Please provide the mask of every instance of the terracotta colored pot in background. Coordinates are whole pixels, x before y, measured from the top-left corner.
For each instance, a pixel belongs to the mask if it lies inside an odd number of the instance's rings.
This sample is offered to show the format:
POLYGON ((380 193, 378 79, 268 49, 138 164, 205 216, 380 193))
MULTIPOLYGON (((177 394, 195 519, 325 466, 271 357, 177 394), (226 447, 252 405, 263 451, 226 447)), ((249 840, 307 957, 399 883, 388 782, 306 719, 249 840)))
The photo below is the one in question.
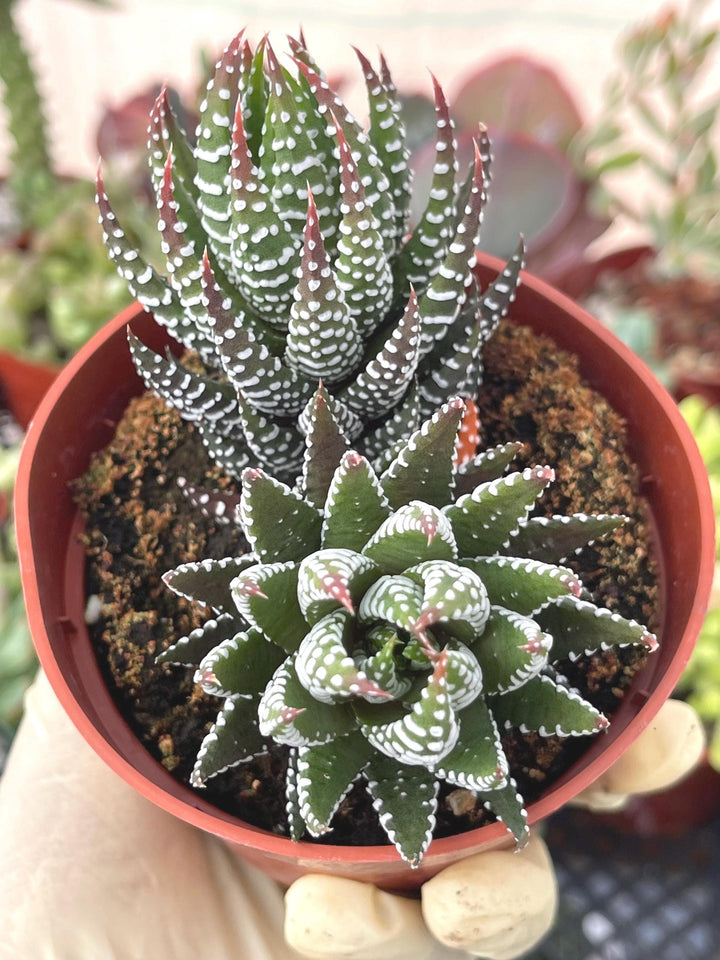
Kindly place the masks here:
MULTIPOLYGON (((415 888, 455 859, 512 842, 501 822, 432 843, 420 869, 411 872, 392 846, 350 847, 297 843, 250 826, 212 807, 202 796, 176 781, 142 746, 118 711, 100 674, 84 622, 84 557, 75 535, 82 526, 67 483, 85 471, 91 454, 107 443, 129 399, 143 390, 130 359, 125 330, 127 324, 156 351, 168 343, 165 334, 136 306, 121 314, 90 341, 66 367, 43 401, 31 426, 21 460, 16 492, 17 535, 29 620, 41 662, 68 713, 93 748, 134 788, 167 811, 236 845, 240 855, 285 883, 307 872, 333 872, 393 888, 415 888)), ((704 617, 714 569, 714 518, 705 469, 691 434, 671 397, 632 352, 578 306, 534 277, 525 275, 512 313, 516 320, 552 337, 559 346, 579 355, 582 374, 627 420, 632 455, 638 464, 656 529, 661 581, 660 648, 633 682, 607 733, 593 740, 584 756, 528 810, 531 824, 549 815, 600 776, 643 730, 672 691, 690 653, 704 617)), ((492 257, 479 256, 478 275, 484 287, 503 265, 492 257)))
POLYGON ((37 362, 25 359, 5 350, 0 350, 0 389, 5 403, 17 422, 23 429, 27 427, 39 403, 58 374, 61 365, 37 362))

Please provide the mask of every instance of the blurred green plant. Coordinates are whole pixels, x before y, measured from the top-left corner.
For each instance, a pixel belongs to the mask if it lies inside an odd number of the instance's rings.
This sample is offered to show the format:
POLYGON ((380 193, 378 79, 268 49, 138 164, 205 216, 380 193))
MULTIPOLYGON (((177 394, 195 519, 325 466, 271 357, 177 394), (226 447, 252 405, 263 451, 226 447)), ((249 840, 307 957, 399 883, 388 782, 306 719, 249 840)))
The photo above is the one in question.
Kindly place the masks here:
POLYGON ((720 161, 718 149, 720 95, 702 96, 703 77, 719 53, 719 30, 702 22, 708 0, 691 0, 681 9, 663 8, 653 19, 630 30, 619 47, 619 64, 606 83, 603 108, 595 125, 579 133, 570 149, 580 173, 597 184, 594 197, 600 211, 614 216, 621 213, 650 232, 650 241, 657 252, 656 269, 669 277, 688 273, 720 277, 720 161), (638 170, 644 178, 632 198, 618 191, 615 174, 638 170))
MULTIPOLYGON (((709 729, 709 759, 714 768, 720 772, 720 545, 716 557, 716 569, 715 582, 709 610, 694 651, 679 683, 678 690, 696 710, 709 729)), ((689 396, 680 402, 679 406, 694 435, 708 471, 716 519, 720 517, 720 408, 707 404, 701 397, 689 396)))

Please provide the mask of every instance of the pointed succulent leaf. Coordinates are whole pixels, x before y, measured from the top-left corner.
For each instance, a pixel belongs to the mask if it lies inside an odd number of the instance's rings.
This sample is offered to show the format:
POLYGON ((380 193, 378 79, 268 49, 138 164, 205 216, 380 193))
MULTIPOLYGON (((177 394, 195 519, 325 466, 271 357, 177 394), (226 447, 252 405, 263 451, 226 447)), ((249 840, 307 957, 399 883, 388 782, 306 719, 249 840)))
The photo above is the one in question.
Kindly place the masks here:
POLYGON ((447 655, 447 676, 448 690, 453 708, 458 712, 463 710, 478 698, 483 689, 483 683, 482 670, 476 657, 468 647, 454 640, 446 649, 447 655))
POLYGON ((490 612, 490 605, 485 587, 479 576, 471 570, 446 560, 430 560, 407 568, 403 574, 423 588, 423 596, 421 612, 413 627, 413 633, 423 635, 427 629, 441 624, 446 632, 460 640, 470 642, 482 632, 490 612))
POLYGON ((568 568, 525 558, 496 557, 464 558, 461 563, 478 574, 487 589, 491 604, 505 607, 523 615, 531 616, 554 598, 571 594, 578 598, 582 591, 582 585, 574 572, 568 568))
POLYGON ((451 523, 460 555, 469 557, 488 556, 504 550, 520 522, 525 520, 538 497, 555 475, 553 470, 546 466, 530 467, 478 486, 472 493, 464 495, 455 503, 445 507, 443 511, 451 523))
POLYGON ((658 646, 657 638, 637 621, 625 619, 618 614, 589 602, 572 597, 564 597, 556 600, 538 613, 536 618, 541 627, 553 636, 553 661, 569 658, 574 661, 581 656, 590 655, 600 650, 637 644, 645 646, 652 653, 658 646))
POLYGON ((307 81, 311 92, 317 102, 319 115, 327 121, 328 129, 340 126, 350 148, 368 204, 379 221, 379 228, 383 237, 386 251, 391 254, 395 244, 395 211, 389 182, 384 172, 376 151, 370 140, 337 94, 330 87, 327 82, 310 67, 301 61, 296 61, 299 69, 307 81))
POLYGON ((266 116, 269 85, 264 69, 266 39, 262 36, 253 54, 248 43, 243 46, 242 58, 240 106, 249 152, 255 162, 259 162, 265 116, 266 116))
MULTIPOLYGON (((516 689, 538 674, 547 665, 549 652, 553 645, 553 640, 549 633, 544 632, 536 621, 502 607, 494 606, 483 634, 472 647, 483 672, 484 692, 489 695, 507 692, 516 689)), ((553 648, 553 660, 556 655, 553 648)))
POLYGON ((363 437, 362 450, 373 464, 375 471, 379 474, 385 471, 404 447, 407 439, 419 428, 421 422, 419 397, 416 382, 413 381, 395 410, 376 426, 366 431, 363 437))
POLYGON ((358 365, 362 357, 363 345, 355 316, 346 298, 345 286, 332 268, 321 232, 313 194, 309 193, 299 280, 294 290, 294 301, 291 307, 286 350, 287 364, 307 377, 334 383, 347 377, 358 365))
POLYGON ((454 228, 455 200, 455 179, 458 167, 455 152, 453 125, 445 96, 437 80, 433 77, 437 134, 431 187, 427 206, 412 234, 401 250, 395 265, 396 289, 404 294, 409 283, 413 284, 422 294, 438 271, 445 257, 454 228))
POLYGON ((378 529, 362 550, 363 554, 373 560, 384 573, 401 573, 411 564, 428 560, 454 560, 457 556, 456 544, 448 521, 438 509, 420 501, 413 501, 394 512, 378 529))
POLYGON ((199 195, 198 203, 204 229, 221 264, 231 270, 230 210, 228 192, 230 180, 231 131, 234 107, 238 96, 244 50, 243 34, 239 33, 230 43, 217 63, 200 106, 195 155, 197 164, 196 183, 199 195))
POLYGON ((470 194, 462 221, 459 225, 441 266, 419 303, 422 320, 420 352, 423 357, 431 353, 437 344, 445 335, 467 300, 467 290, 472 278, 471 269, 475 262, 475 249, 481 218, 484 195, 482 176, 482 163, 476 148, 475 170, 470 194))
POLYGON ((511 537, 506 552, 515 555, 521 555, 556 563, 562 562, 583 547, 628 522, 628 517, 612 514, 575 514, 571 515, 555 515, 551 517, 533 517, 520 524, 519 528, 511 537))
MULTIPOLYGON (((476 457, 480 441, 480 421, 478 408, 475 401, 468 398, 465 402, 465 409, 457 437, 454 459, 455 466, 458 468, 463 464, 472 460, 476 457)), ((457 468, 454 479, 457 487, 457 468)))
POLYGON ((517 290, 520 284, 520 273, 524 265, 525 255, 524 241, 521 239, 511 257, 499 275, 489 286, 481 298, 482 335, 485 342, 495 333, 500 322, 508 313, 509 309, 517 294, 517 290))
POLYGON ((197 374, 177 360, 169 352, 164 358, 148 348, 132 333, 128 331, 128 339, 131 355, 135 368, 147 388, 153 391, 179 412, 183 418, 189 421, 206 420, 211 423, 235 417, 239 411, 235 393, 230 384, 197 374))
POLYGON ((377 621, 392 625, 396 628, 410 632, 420 613, 422 601, 422 589, 405 576, 383 576, 365 592, 358 609, 358 620, 362 623, 370 623, 377 621))
POLYGON ((288 826, 289 837, 294 841, 300 841, 305 831, 305 824, 301 814, 298 790, 298 773, 297 768, 298 748, 289 748, 285 782, 285 808, 288 826))
POLYGON ((259 729, 263 736, 271 737, 276 741, 292 747, 314 746, 329 742, 358 727, 350 705, 336 703, 332 705, 321 703, 307 691, 298 678, 293 657, 286 660, 276 671, 263 693, 258 708, 259 729))
POLYGON ((328 401, 328 393, 321 382, 313 397, 307 432, 305 436, 305 452, 303 465, 302 486, 304 497, 318 509, 323 509, 333 477, 340 462, 348 449, 348 443, 333 415, 332 409, 328 401))
POLYGON ((228 490, 213 489, 199 485, 189 483, 185 477, 178 477, 177 484, 189 502, 205 517, 220 525, 237 524, 236 511, 240 501, 240 495, 228 490))
MULTIPOLYGON (((321 152, 315 149, 312 133, 307 128, 306 120, 311 110, 299 111, 296 104, 296 96, 301 92, 292 77, 280 66, 270 42, 265 40, 265 61, 269 83, 262 145, 261 149, 263 177, 270 188, 272 204, 275 211, 285 222, 289 223, 293 234, 299 237, 305 222, 308 190, 325 190, 330 180, 321 152), (295 189, 287 190, 288 181, 295 189)), ((332 196, 325 199, 329 204, 332 196)))
POLYGON ((157 323, 166 328, 172 337, 189 349, 197 349, 204 357, 213 353, 213 343, 203 335, 194 322, 185 312, 178 296, 167 281, 163 278, 141 257, 139 252, 129 241, 108 199, 100 170, 98 170, 96 185, 96 200, 99 211, 99 220, 103 229, 103 239, 111 259, 115 264, 119 274, 126 282, 131 293, 140 303, 145 310, 152 313, 157 323))
POLYGON ((273 334, 268 327, 245 312, 237 312, 231 300, 221 291, 206 252, 203 258, 202 282, 203 304, 208 314, 208 321, 217 352, 229 381, 256 410, 272 415, 288 416, 301 412, 312 391, 312 382, 273 355, 273 334))
POLYGON ((522 797, 514 779, 510 777, 506 786, 488 791, 479 792, 479 798, 483 803, 484 807, 493 813, 498 819, 504 823, 508 830, 514 837, 519 847, 524 846, 529 838, 529 830, 527 820, 527 814, 522 797))
POLYGON ((325 548, 317 551, 304 558, 300 564, 298 574, 297 596, 304 617, 311 626, 332 611, 343 608, 353 615, 355 605, 380 574, 379 568, 372 560, 361 554, 345 548, 325 548))
POLYGON ((297 562, 281 562, 256 564, 247 568, 231 582, 232 597, 239 613, 247 622, 259 630, 270 641, 289 653, 295 652, 307 631, 307 625, 297 600, 298 566, 297 562))
POLYGON ((397 325, 381 348, 340 394, 346 405, 369 421, 385 416, 395 409, 414 379, 419 357, 419 331, 421 322, 415 294, 412 290, 407 306, 397 325))
POLYGON ((285 477, 296 474, 301 465, 305 443, 303 437, 292 422, 288 423, 259 413, 252 405, 246 402, 244 396, 238 395, 241 421, 241 434, 245 444, 255 460, 264 468, 273 470, 277 475, 285 477))
MULTIPOLYGON (((362 434, 365 426, 361 417, 353 411, 337 397, 333 396, 326 390, 321 390, 333 418, 338 425, 343 436, 352 441, 362 434)), ((306 404, 297 421, 300 432, 306 436, 310 431, 310 422, 315 408, 314 392, 306 404)))
POLYGON ((249 469, 244 472, 240 511, 244 533, 260 561, 271 563, 278 561, 302 560, 310 551, 319 547, 322 519, 317 510, 297 495, 288 487, 256 469, 249 469))
POLYGON ((197 199, 197 190, 194 180, 196 172, 196 161, 186 134, 182 129, 170 104, 167 85, 164 84, 151 110, 148 132, 148 157, 152 181, 156 194, 159 192, 167 156, 171 154, 176 175, 190 202, 195 203, 197 199))
POLYGON ((298 748, 297 787, 301 815, 310 835, 317 837, 331 831, 330 823, 340 804, 370 758, 372 751, 371 746, 359 731, 352 731, 330 743, 311 747, 298 748))
POLYGON ((237 611, 232 598, 230 586, 233 579, 243 570, 257 562, 250 554, 237 557, 230 557, 219 560, 205 559, 201 561, 185 563, 165 573, 162 578, 165 585, 181 597, 198 601, 218 612, 237 616, 237 611))
POLYGON ((417 766, 410 766, 381 755, 374 755, 366 769, 367 788, 382 827, 402 858, 413 867, 418 866, 431 842, 436 820, 438 785, 433 774, 417 766))
POLYGON ((366 337, 373 333, 378 325, 378 319, 387 313, 393 299, 393 280, 389 261, 386 255, 380 224, 368 202, 351 150, 340 125, 335 125, 339 148, 341 181, 340 190, 340 203, 341 219, 334 266, 338 286, 343 292, 347 306, 361 336, 366 337))
POLYGON ((388 517, 391 511, 378 479, 367 460, 354 451, 349 451, 344 455, 332 477, 323 510, 322 543, 323 548, 343 547, 359 552, 388 517))
POLYGON ((408 503, 412 500, 419 499, 441 508, 451 502, 454 485, 454 472, 453 459, 456 440, 465 405, 461 399, 455 398, 444 405, 412 435, 380 478, 382 487, 392 507, 396 508, 408 503))
POLYGON ((431 362, 426 361, 420 369, 419 389, 423 404, 423 413, 429 415, 450 396, 462 396, 470 398, 477 396, 479 377, 479 356, 482 344, 480 326, 478 322, 478 298, 474 283, 466 303, 449 329, 446 335, 433 352, 431 362))
MULTIPOLYGON (((250 452, 242 433, 242 428, 239 429, 240 436, 229 437, 224 433, 218 433, 211 424, 201 420, 196 423, 203 444, 211 460, 229 476, 238 479, 250 462, 250 452)), ((228 424, 218 424, 219 429, 226 429, 228 424)))
POLYGON ((358 49, 354 48, 360 62, 365 80, 368 98, 370 125, 370 138, 375 146, 383 169, 389 181, 395 213, 395 232, 397 245, 404 237, 410 208, 412 175, 409 165, 409 151, 406 145, 405 129, 401 116, 401 107, 396 88, 387 70, 381 80, 368 59, 358 49))
POLYGON ((330 704, 361 697, 373 702, 386 700, 390 697, 357 666, 354 659, 347 651, 347 644, 352 625, 346 610, 336 610, 315 623, 300 645, 295 665, 298 678, 307 691, 319 702, 330 704))
POLYGON ((507 759, 502 748, 499 732, 491 713, 483 699, 479 698, 470 709, 465 709, 458 714, 459 734, 456 746, 444 759, 436 770, 436 775, 449 783, 475 792, 493 790, 503 787, 507 781, 509 768, 507 759))
POLYGON ((490 698, 489 704, 496 722, 506 729, 517 728, 522 732, 536 731, 542 736, 579 736, 594 734, 607 728, 609 724, 604 715, 572 689, 566 687, 547 676, 541 674, 530 679, 522 686, 507 693, 490 698))
POLYGON ((216 696, 229 697, 237 695, 252 696, 264 688, 286 655, 282 649, 269 641, 259 630, 251 629, 246 632, 240 632, 222 642, 206 655, 198 667, 194 679, 206 693, 216 696))
MULTIPOLYGON (((175 291, 186 313, 194 322, 199 332, 201 343, 213 342, 213 336, 203 302, 202 275, 202 255, 188 233, 188 219, 195 211, 188 205, 182 210, 177 199, 172 166, 172 154, 168 154, 158 197, 159 227, 162 239, 161 244, 171 285, 175 291)), ((199 225, 194 232, 198 236, 202 235, 199 225)))
POLYGON ((444 652, 438 656, 434 669, 421 693, 420 697, 407 714, 399 719, 386 724, 365 724, 361 727, 363 734, 377 750, 403 764, 414 766, 422 766, 431 772, 453 750, 458 738, 459 726, 447 689, 447 658, 444 652))
POLYGON ((237 617, 230 614, 222 614, 215 619, 211 619, 178 640, 156 657, 156 663, 169 663, 187 666, 198 666, 205 656, 215 647, 236 634, 241 627, 237 617))
POLYGON ((395 651, 400 642, 397 632, 388 625, 383 625, 390 635, 384 644, 376 653, 369 657, 360 659, 358 665, 366 676, 390 696, 395 699, 400 699, 409 691, 411 684, 410 679, 402 674, 399 668, 395 651))
POLYGON ((294 262, 302 243, 301 234, 295 236, 289 223, 281 218, 274 208, 270 189, 257 166, 249 146, 244 123, 242 98, 239 98, 235 112, 231 141, 230 226, 232 270, 249 305, 270 324, 284 330, 287 326, 287 314, 295 285, 294 262))
MULTIPOLYGON (((480 484, 499 479, 523 447, 522 442, 512 441, 486 449, 479 453, 470 460, 459 465, 456 475, 456 492, 458 497, 471 492, 480 484)), ((517 553, 523 556, 523 550, 519 549, 517 553)))
POLYGON ((259 732, 257 713, 257 700, 238 696, 226 699, 216 720, 203 740, 190 779, 191 786, 202 787, 208 779, 266 752, 268 743, 259 732))

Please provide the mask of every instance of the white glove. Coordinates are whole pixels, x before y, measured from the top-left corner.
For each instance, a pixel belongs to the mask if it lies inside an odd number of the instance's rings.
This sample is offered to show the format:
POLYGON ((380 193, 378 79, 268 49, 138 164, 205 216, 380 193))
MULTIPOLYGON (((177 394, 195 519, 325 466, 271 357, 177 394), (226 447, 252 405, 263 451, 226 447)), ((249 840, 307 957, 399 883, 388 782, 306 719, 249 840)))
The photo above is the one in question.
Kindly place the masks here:
POLYGON ((557 896, 553 869, 544 844, 535 836, 522 852, 496 851, 477 855, 446 869, 423 887, 421 902, 382 892, 370 885, 328 877, 306 876, 292 885, 285 896, 276 884, 235 856, 224 844, 165 813, 132 790, 97 757, 68 720, 42 674, 28 695, 27 710, 0 784, 0 959, 5 960, 197 960, 295 960, 298 956, 384 960, 458 960, 468 950, 494 960, 511 960, 532 947, 552 926, 557 896))

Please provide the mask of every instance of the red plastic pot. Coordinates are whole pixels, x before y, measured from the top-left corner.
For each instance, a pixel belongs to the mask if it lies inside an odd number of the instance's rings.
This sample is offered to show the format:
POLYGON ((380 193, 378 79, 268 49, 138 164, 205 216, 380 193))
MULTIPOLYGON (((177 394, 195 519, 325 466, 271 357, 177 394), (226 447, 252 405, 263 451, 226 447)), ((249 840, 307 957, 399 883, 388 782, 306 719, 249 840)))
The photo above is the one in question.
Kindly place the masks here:
MULTIPOLYGON (((164 333, 138 307, 131 307, 106 326, 69 363, 44 399, 29 429, 16 487, 17 538, 29 619, 39 656, 59 699, 85 738, 115 771, 142 794, 171 813, 234 844, 241 856, 285 883, 307 872, 333 872, 393 888, 412 889, 453 861, 476 852, 511 843, 501 823, 433 842, 419 870, 411 871, 391 846, 347 847, 296 843, 248 825, 212 807, 197 793, 177 782, 140 744, 117 709, 103 681, 84 624, 84 557, 76 535, 81 526, 68 483, 85 471, 91 454, 108 441, 129 399, 143 389, 130 361, 125 330, 127 323, 149 346, 159 350, 168 342, 164 333)), ((714 569, 714 518, 705 469, 690 432, 671 397, 632 352, 576 304, 527 274, 512 313, 516 319, 553 338, 559 346, 578 354, 583 376, 607 397, 628 422, 631 452, 638 463, 655 524, 661 576, 660 649, 637 677, 613 719, 609 732, 596 738, 581 759, 528 810, 531 824, 555 811, 603 773, 648 724, 673 689, 688 658, 705 614, 714 569)), ((483 286, 496 276, 501 261, 480 255, 478 273, 483 286)))
POLYGON ((60 365, 38 362, 25 359, 5 350, 0 350, 0 386, 4 401, 20 426, 26 428, 40 401, 59 372, 60 365))

